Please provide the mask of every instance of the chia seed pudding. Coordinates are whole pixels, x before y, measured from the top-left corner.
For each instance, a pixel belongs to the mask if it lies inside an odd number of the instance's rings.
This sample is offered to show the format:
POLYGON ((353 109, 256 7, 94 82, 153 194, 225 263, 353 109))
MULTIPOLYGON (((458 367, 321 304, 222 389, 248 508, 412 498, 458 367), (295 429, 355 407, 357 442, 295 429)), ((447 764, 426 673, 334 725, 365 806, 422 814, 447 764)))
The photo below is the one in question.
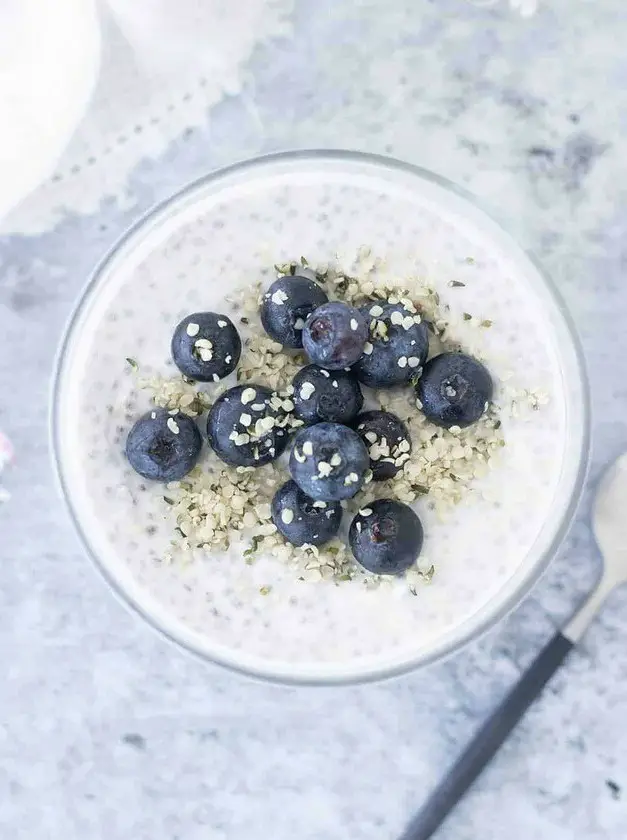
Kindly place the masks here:
MULTIPOLYGON (((480 214, 465 216, 462 198, 449 206, 444 189, 421 189, 421 179, 392 183, 377 172, 323 165, 313 159, 288 168, 267 164, 190 193, 136 231, 104 266, 77 315, 66 348, 59 382, 56 441, 63 483, 81 532, 110 579, 144 615, 176 640, 212 658, 258 674, 285 679, 356 679, 405 667, 458 644, 532 575, 562 513, 563 473, 568 444, 567 418, 571 400, 554 319, 544 297, 480 214), (345 523, 328 546, 295 548, 281 537, 293 520, 292 510, 282 511, 283 530, 272 525, 271 504, 275 490, 288 480, 286 437, 303 434, 289 383, 308 361, 294 342, 288 352, 264 332, 258 309, 276 278, 302 272, 330 297, 356 307, 392 312, 393 322, 415 331, 422 317, 430 323, 429 353, 460 349, 480 360, 489 371, 495 390, 480 421, 468 428, 440 428, 425 419, 415 388, 423 368, 422 348, 399 358, 398 366, 412 370, 412 386, 376 391, 363 384, 363 416, 373 423, 373 412, 393 412, 399 420, 392 455, 373 425, 354 426, 373 459, 388 458, 390 468, 381 472, 389 487, 359 472, 360 494, 342 503, 345 523), (406 574, 382 578, 356 566, 345 540, 352 517, 366 522, 369 504, 388 496, 411 505, 420 518, 425 537, 418 561, 406 574), (164 410, 171 412, 166 427, 178 431, 177 415, 193 416, 204 438, 199 462, 187 478, 165 484, 143 478, 132 470, 124 451, 128 432, 140 416, 164 410), (238 384, 242 425, 226 446, 245 442, 249 459, 265 444, 276 460, 257 468, 219 460, 207 444, 206 410, 238 384), (241 360, 230 359, 199 382, 180 375, 169 350, 176 325, 191 364, 217 364, 215 343, 203 336, 196 314, 205 312, 235 327, 241 338, 241 360), (254 385, 267 387, 265 409, 254 385)), ((311 399, 325 376, 319 369, 297 386, 296 403, 311 399)))

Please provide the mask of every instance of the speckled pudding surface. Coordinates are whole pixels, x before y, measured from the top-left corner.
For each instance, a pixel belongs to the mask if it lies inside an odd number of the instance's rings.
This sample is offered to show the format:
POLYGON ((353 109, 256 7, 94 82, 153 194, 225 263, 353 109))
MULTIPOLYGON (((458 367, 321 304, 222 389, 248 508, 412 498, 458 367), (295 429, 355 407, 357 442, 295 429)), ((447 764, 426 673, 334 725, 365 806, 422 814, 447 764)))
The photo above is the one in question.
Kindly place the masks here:
POLYGON ((582 435, 582 398, 575 354, 566 328, 536 269, 499 229, 464 199, 417 175, 362 159, 295 157, 240 168, 198 186, 140 226, 102 268, 74 320, 61 370, 56 418, 57 449, 65 489, 82 533, 110 579, 156 625, 194 650, 248 671, 284 679, 354 679, 390 672, 444 653, 510 606, 543 561, 567 512, 577 474, 582 435), (163 563, 172 534, 161 486, 143 483, 123 457, 123 440, 133 418, 151 407, 124 360, 131 356, 148 373, 174 374, 168 353, 172 328, 189 312, 207 309, 238 317, 224 297, 257 281, 272 282, 272 265, 306 253, 310 261, 348 260, 366 242, 383 260, 383 270, 391 276, 426 276, 449 312, 455 340, 484 356, 495 381, 506 444, 495 468, 476 480, 476 492, 441 521, 427 498, 416 505, 426 530, 424 553, 437 569, 433 581, 415 594, 398 584, 369 589, 356 580, 343 583, 301 581, 278 559, 263 555, 251 566, 241 559, 246 543, 234 544, 228 552, 192 552, 186 559, 163 563), (511 411, 511 394, 530 390, 549 396, 539 411, 511 411), (481 331, 464 318, 468 312, 492 323, 481 331))

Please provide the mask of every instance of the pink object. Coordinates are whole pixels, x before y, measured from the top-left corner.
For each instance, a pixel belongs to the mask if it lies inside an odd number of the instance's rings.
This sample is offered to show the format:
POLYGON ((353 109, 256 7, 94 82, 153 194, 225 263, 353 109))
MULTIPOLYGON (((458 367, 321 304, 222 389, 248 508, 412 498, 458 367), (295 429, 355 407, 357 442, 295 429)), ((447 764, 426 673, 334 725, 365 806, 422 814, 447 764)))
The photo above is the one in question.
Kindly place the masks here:
POLYGON ((0 472, 2 472, 3 468, 9 464, 13 460, 14 452, 12 445, 6 436, 0 431, 0 472))

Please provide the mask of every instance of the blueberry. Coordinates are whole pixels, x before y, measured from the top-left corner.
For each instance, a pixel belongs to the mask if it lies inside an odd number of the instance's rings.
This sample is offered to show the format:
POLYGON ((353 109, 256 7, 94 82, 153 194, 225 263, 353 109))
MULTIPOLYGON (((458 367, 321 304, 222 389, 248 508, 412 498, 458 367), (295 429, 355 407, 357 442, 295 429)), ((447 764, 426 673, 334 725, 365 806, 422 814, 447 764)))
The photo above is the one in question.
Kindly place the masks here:
POLYGON ((269 388, 258 385, 242 385, 231 388, 218 398, 210 410, 207 421, 207 432, 209 444, 218 456, 226 463, 233 466, 260 466, 276 459, 284 452, 288 441, 287 416, 281 406, 281 400, 269 388))
POLYGON ((328 296, 318 284, 308 277, 296 275, 281 277, 274 282, 263 297, 261 308, 261 318, 264 329, 271 338, 287 348, 299 348, 303 347, 302 332, 306 318, 318 307, 327 302, 328 296))
POLYGON ((295 437, 289 463, 289 469, 293 479, 306 494, 317 500, 334 501, 352 497, 363 487, 369 467, 368 453, 361 439, 353 430, 339 424, 325 422, 300 430, 295 437))
POLYGON ((339 502, 315 501, 305 494, 294 481, 290 480, 277 491, 273 499, 271 508, 272 519, 278 530, 289 542, 297 546, 305 544, 320 546, 328 542, 336 536, 340 527, 342 516, 342 508, 339 502))
POLYGON ((310 364, 299 371, 293 379, 294 394, 292 398, 295 406, 294 414, 308 425, 326 421, 344 424, 349 424, 363 407, 363 396, 358 382, 352 374, 343 370, 330 372, 314 364, 310 364))
POLYGON ((234 371, 239 361, 241 353, 241 341, 235 326, 227 316, 209 312, 198 312, 187 316, 176 326, 171 343, 171 354, 176 365, 184 375, 194 380, 204 382, 219 381, 234 371))
POLYGON ((379 499, 361 510, 352 521, 349 531, 349 543, 355 559, 367 570, 377 575, 395 575, 402 574, 414 564, 420 553, 423 542, 423 530, 420 520, 412 508, 400 502, 389 499, 379 499))
POLYGON ((401 303, 396 304, 372 302, 360 310, 369 323, 369 338, 362 355, 353 368, 360 382, 374 388, 387 388, 407 384, 424 363, 428 354, 428 328, 409 302, 405 305, 401 303))
POLYGON ((407 461, 412 448, 410 435, 406 425, 395 415, 389 412, 378 410, 372 410, 360 414, 355 421, 355 429, 368 449, 370 458, 370 468, 373 474, 373 479, 379 481, 390 479, 397 475, 407 461))
POLYGON ((338 301, 333 301, 319 307, 308 316, 303 333, 303 346, 311 362, 329 370, 336 370, 352 366, 362 355, 368 335, 367 322, 358 309, 338 301))
POLYGON ((429 421, 448 428, 452 426, 466 427, 477 421, 485 411, 486 405, 492 398, 493 384, 488 370, 477 360, 464 354, 448 352, 434 357, 428 361, 416 386, 416 393, 422 405, 422 410, 429 421))
POLYGON ((170 412, 162 408, 156 408, 139 419, 129 432, 126 443, 126 455, 130 464, 136 472, 145 478, 165 482, 179 480, 191 471, 198 461, 202 444, 201 434, 191 418, 179 412, 170 412))

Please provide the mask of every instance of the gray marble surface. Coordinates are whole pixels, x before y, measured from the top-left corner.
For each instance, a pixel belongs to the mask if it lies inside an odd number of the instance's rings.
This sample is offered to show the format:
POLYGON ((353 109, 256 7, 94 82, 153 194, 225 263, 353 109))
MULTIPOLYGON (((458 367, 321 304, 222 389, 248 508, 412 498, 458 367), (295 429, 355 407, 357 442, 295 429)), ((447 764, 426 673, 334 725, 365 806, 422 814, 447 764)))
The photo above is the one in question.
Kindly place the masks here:
MULTIPOLYGON (((290 147, 343 146, 390 154, 425 165, 464 184, 498 209, 554 275, 580 328, 590 370, 595 406, 591 489, 603 467, 627 445, 627 393, 622 365, 627 353, 627 52, 627 18, 622 0, 544 0, 536 17, 524 21, 500 5, 478 10, 462 0, 296 1, 294 39, 256 52, 245 91, 214 109, 203 129, 187 133, 158 160, 145 160, 131 176, 129 205, 104 197, 98 214, 85 219, 69 215, 55 230, 34 238, 16 236, 0 239, 0 424, 17 446, 17 461, 6 482, 14 498, 0 509, 0 643, 5 675, 0 685, 0 836, 20 840, 233 840, 272 837, 278 840, 393 840, 464 743, 540 646, 589 589, 598 573, 598 557, 589 528, 589 489, 568 541, 532 597, 488 637, 443 664, 390 683, 338 690, 281 689, 247 681, 195 662, 154 635, 114 601, 83 555, 56 494, 49 467, 46 423, 48 379, 55 347, 71 305, 95 260, 138 213, 205 170, 264 151, 290 147)), ((442 840, 624 840, 627 827, 627 592, 616 593, 590 632, 441 834, 442 840)))

